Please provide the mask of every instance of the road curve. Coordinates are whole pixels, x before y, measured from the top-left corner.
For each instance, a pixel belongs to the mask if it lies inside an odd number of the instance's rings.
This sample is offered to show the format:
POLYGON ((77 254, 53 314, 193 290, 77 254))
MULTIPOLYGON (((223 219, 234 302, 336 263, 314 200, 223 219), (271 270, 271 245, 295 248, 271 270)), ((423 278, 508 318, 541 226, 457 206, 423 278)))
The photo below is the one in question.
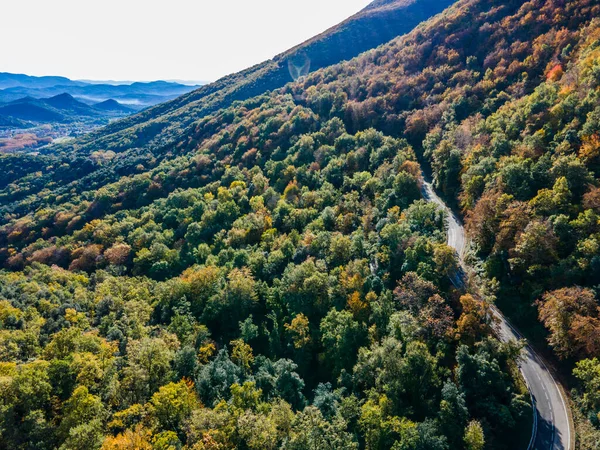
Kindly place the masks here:
MULTIPOLYGON (((571 450, 571 443, 569 415, 567 409, 567 404, 557 383, 541 357, 527 344, 524 348, 519 366, 530 392, 535 410, 534 423, 531 440, 527 450, 571 450)), ((457 251, 460 263, 464 268, 464 256, 466 249, 466 241, 464 228, 460 219, 437 195, 428 180, 423 175, 422 193, 425 199, 436 203, 447 212, 447 243, 457 251)), ((493 313, 497 319, 496 331, 499 338, 505 342, 512 340, 525 339, 510 323, 496 307, 492 307, 493 313)))

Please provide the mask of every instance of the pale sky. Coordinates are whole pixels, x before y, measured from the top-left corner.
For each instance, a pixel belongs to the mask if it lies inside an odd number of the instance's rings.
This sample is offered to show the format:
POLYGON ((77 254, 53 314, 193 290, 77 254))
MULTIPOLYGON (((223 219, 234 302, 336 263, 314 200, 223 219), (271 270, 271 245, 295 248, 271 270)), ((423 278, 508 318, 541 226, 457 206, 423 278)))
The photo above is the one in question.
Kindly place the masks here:
POLYGON ((60 75, 75 79, 114 80, 142 80, 173 79, 213 81, 224 75, 235 72, 272 57, 338 23, 366 6, 371 0, 81 0, 0 0, 0 72, 25 73, 31 75, 60 75))

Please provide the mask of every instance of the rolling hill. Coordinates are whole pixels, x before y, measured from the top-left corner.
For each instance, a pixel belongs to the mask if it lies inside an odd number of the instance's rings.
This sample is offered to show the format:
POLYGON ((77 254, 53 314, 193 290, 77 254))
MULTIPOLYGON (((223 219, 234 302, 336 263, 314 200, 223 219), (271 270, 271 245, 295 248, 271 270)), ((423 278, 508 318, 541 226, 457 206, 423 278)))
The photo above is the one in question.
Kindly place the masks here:
POLYGON ((92 116, 98 114, 93 108, 77 100, 71 95, 67 93, 63 93, 43 100, 42 101, 50 106, 60 110, 68 112, 74 115, 90 115, 92 116))
POLYGON ((111 99, 91 106, 76 99, 68 93, 64 93, 48 98, 38 99, 30 97, 26 97, 0 105, 0 116, 40 124, 44 123, 51 124, 61 124, 79 121, 96 121, 130 114, 132 110, 111 99))
POLYGON ((0 128, 12 128, 17 129, 22 128, 26 128, 31 125, 19 119, 13 118, 15 117, 5 116, 0 116, 0 128))
POLYGON ((6 103, 0 103, 0 152, 5 153, 25 151, 34 151, 57 140, 68 138, 81 134, 102 126, 113 120, 132 114, 133 110, 111 99, 92 105, 85 104, 67 93, 63 93, 52 97, 38 99, 31 97, 26 97, 6 103))

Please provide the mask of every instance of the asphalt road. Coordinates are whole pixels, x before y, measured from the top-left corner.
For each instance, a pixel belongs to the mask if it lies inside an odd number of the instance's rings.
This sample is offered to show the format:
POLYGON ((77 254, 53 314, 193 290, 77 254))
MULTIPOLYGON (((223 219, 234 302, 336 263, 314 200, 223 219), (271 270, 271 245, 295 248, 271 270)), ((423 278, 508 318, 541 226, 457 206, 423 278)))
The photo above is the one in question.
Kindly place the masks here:
MULTIPOLYGON (((541 357, 527 344, 524 348, 519 366, 530 391, 535 409, 534 422, 531 441, 527 450, 571 450, 570 428, 566 402, 558 385, 541 357)), ((466 250, 466 241, 464 229, 461 221, 445 204, 434 191, 429 181, 424 178, 422 189, 423 196, 429 201, 435 202, 447 212, 448 237, 447 244, 455 249, 459 257, 461 264, 464 268, 464 254, 466 250)), ((497 308, 493 307, 493 312, 497 320, 496 331, 499 338, 504 341, 523 339, 522 335, 513 327, 497 308)))

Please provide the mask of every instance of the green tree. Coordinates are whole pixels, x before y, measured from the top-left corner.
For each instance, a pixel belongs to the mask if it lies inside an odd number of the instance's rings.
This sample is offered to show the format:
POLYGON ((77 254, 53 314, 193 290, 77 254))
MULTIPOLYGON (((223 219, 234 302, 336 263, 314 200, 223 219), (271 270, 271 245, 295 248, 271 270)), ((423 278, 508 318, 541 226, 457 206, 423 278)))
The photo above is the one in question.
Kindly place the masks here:
POLYGON ((485 443, 484 434, 483 429, 481 425, 478 421, 472 420, 467 426, 465 430, 464 440, 465 444, 467 450, 483 450, 485 443))
POLYGON ((171 378, 172 374, 171 364, 175 354, 166 341, 160 338, 144 338, 138 341, 130 341, 127 346, 127 365, 123 370, 124 376, 121 387, 124 397, 128 399, 129 404, 145 402, 151 394, 155 392, 171 378))
POLYGON ((448 438, 449 444, 452 448, 459 448, 463 437, 463 431, 467 423, 468 415, 464 393, 461 393, 456 385, 448 379, 442 389, 442 399, 440 403, 439 417, 441 428, 444 433, 448 438))
POLYGON ((583 387, 581 395, 582 406, 588 411, 600 414, 600 361, 596 358, 591 359, 586 359, 579 361, 573 371, 574 376, 579 380, 583 387))
POLYGON ((327 450, 358 450, 358 444, 349 433, 345 430, 346 424, 342 421, 338 421, 329 422, 325 420, 319 410, 315 407, 310 406, 297 414, 293 422, 289 440, 285 442, 282 448, 288 450, 320 449, 327 450))
POLYGON ((196 385, 199 395, 205 405, 212 405, 219 400, 229 398, 231 385, 238 382, 242 379, 242 370, 230 360, 227 350, 222 349, 213 360, 201 367, 198 373, 196 385))
POLYGON ((100 448, 103 442, 102 423, 100 419, 94 419, 69 429, 68 434, 63 444, 59 448, 59 450, 95 450, 100 448))
POLYGON ((182 380, 177 383, 170 383, 160 387, 158 391, 154 393, 150 401, 152 407, 151 412, 158 422, 161 429, 178 433, 182 433, 184 421, 189 418, 193 410, 199 406, 193 386, 188 382, 182 380))
POLYGON ((363 326, 355 320, 349 311, 338 311, 333 309, 322 319, 320 328, 325 355, 327 363, 331 368, 334 379, 338 376, 343 369, 350 370, 356 360, 356 356, 358 349, 364 341, 365 337, 365 331, 363 326))
POLYGON ((87 387, 83 386, 78 386, 73 392, 70 398, 65 402, 63 410, 63 417, 59 427, 59 433, 67 439, 67 443, 73 441, 76 435, 83 434, 88 439, 93 440, 97 438, 90 436, 97 434, 101 426, 100 424, 103 419, 105 414, 105 408, 100 398, 89 393, 87 387), (93 422, 95 427, 90 427, 93 422))

